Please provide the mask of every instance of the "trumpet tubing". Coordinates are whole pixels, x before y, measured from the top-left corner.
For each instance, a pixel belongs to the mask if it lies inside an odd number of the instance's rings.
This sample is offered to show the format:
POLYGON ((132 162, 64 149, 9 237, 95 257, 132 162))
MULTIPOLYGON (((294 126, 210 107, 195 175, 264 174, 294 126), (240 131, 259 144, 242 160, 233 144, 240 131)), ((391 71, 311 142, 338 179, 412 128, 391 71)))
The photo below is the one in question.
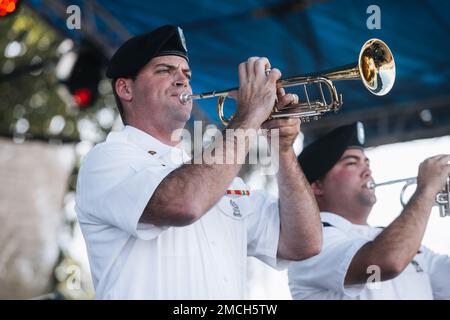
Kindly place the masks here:
MULTIPOLYGON (((440 214, 441 217, 450 216, 450 177, 447 177, 446 184, 443 190, 435 196, 435 205, 439 206, 440 214)), ((376 183, 370 180, 367 184, 367 188, 372 189, 382 186, 395 184, 400 183, 404 183, 400 195, 400 201, 403 206, 406 206, 407 202, 404 198, 405 191, 410 185, 417 184, 417 177, 412 177, 410 178, 400 179, 388 181, 380 183, 376 183)))
MULTIPOLYGON (((298 117, 305 121, 312 119, 317 119, 326 112, 334 111, 338 111, 342 105, 342 95, 338 94, 333 81, 344 80, 361 80, 366 88, 373 94, 380 96, 387 94, 392 88, 395 81, 395 64, 393 56, 388 46, 382 41, 378 39, 369 39, 361 48, 357 62, 353 64, 326 71, 281 79, 277 81, 277 87, 282 88, 297 86, 303 86, 305 95, 307 101, 293 105, 288 108, 280 110, 274 110, 269 119, 288 117, 298 117), (320 99, 314 100, 310 100, 306 85, 317 84, 320 92, 320 99), (330 101, 326 101, 322 85, 328 90, 330 101)), ((223 108, 225 99, 230 92, 239 88, 233 88, 228 90, 218 91, 214 91, 190 95, 187 91, 180 94, 179 99, 183 103, 193 100, 218 97, 217 112, 221 121, 224 125, 228 125, 230 119, 226 119, 223 114, 223 108)))

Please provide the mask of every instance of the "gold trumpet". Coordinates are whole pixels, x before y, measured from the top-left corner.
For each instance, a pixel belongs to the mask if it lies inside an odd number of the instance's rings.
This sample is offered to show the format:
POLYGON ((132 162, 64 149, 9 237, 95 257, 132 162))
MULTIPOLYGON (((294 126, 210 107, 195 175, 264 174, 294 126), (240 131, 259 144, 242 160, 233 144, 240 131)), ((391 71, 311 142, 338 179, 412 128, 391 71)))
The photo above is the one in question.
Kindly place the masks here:
MULTIPOLYGON (((450 177, 448 177, 443 191, 439 192, 436 196, 434 205, 438 205, 440 210, 440 217, 450 216, 450 177)), ((408 187, 414 184, 417 184, 417 177, 412 177, 410 178, 400 179, 388 181, 380 183, 376 183, 370 180, 367 184, 367 188, 372 189, 381 186, 394 184, 399 183, 404 183, 403 187, 400 194, 400 201, 403 207, 406 206, 407 202, 404 197, 405 192, 408 187)))
MULTIPOLYGON (((280 110, 274 109, 269 118, 273 119, 285 117, 297 117, 302 118, 302 121, 309 121, 311 117, 316 121, 324 112, 337 111, 342 105, 342 95, 338 95, 337 91, 332 81, 335 80, 355 80, 360 79, 368 90, 372 93, 379 96, 387 94, 391 89, 395 81, 395 64, 393 56, 388 46, 382 41, 378 39, 370 39, 362 46, 357 63, 355 63, 326 71, 287 78, 278 80, 276 84, 278 88, 283 87, 303 86, 306 98, 306 102, 296 104, 280 110), (306 85, 310 84, 319 84, 320 100, 310 101, 306 85), (327 102, 321 85, 325 85, 329 92, 330 102, 327 102)), ((182 92, 179 97, 180 101, 184 103, 192 100, 218 97, 217 109, 218 115, 222 123, 226 126, 234 115, 230 119, 226 119, 223 112, 224 101, 231 91, 238 90, 238 87, 226 90, 201 93, 192 95, 186 92, 182 92)))

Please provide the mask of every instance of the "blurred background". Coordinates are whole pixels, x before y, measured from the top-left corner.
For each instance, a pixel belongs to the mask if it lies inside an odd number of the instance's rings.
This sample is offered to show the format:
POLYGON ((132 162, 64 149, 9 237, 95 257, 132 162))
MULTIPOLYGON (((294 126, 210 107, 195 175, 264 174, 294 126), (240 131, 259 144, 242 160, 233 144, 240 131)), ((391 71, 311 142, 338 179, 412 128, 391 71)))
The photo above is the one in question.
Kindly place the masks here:
MULTIPOLYGON (((365 124, 367 145, 375 178, 380 181, 416 176, 419 163, 427 157, 440 153, 450 153, 450 16, 450 2, 442 0, 419 1, 281 0, 173 0, 145 2, 136 0, 81 0, 77 1, 51 0, 0 0, 0 277, 0 299, 92 299, 93 291, 84 243, 73 208, 77 172, 84 155, 97 143, 104 140, 109 131, 121 129, 122 124, 117 112, 109 80, 104 77, 106 63, 118 46, 133 35, 149 31, 163 24, 175 24, 184 28, 193 74, 192 86, 195 93, 238 86, 237 65, 251 56, 265 56, 287 77, 336 67, 357 61, 361 45, 370 38, 380 38, 388 44, 395 58, 397 73, 396 83, 388 95, 380 97, 370 94, 359 81, 343 81, 335 83, 338 91, 343 94, 344 105, 340 111, 302 125, 302 134, 296 147, 299 153, 302 146, 333 127, 359 120, 365 124)), ((286 274, 269 269, 250 257, 248 273, 249 281, 248 294, 251 299, 290 299, 286 274)), ((377 189, 379 200, 369 221, 376 225, 386 225, 402 211, 398 200, 401 185, 377 189)), ((433 215, 423 243, 441 253, 450 254, 449 230, 450 218, 439 218, 437 211, 433 215)), ((215 101, 201 101, 194 109, 188 128, 197 120, 222 127, 215 111, 215 101)), ((256 168, 245 166, 241 173, 252 186, 277 192, 273 179, 259 174, 256 168)), ((226 103, 226 114, 233 113, 233 103, 226 103)))

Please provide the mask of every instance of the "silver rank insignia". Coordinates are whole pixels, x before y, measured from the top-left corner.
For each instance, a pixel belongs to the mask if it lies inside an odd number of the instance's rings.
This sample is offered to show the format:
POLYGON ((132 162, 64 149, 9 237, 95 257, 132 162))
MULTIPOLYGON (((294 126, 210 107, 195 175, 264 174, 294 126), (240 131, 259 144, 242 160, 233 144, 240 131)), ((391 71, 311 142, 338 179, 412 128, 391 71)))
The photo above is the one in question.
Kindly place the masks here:
POLYGON ((357 124, 357 137, 358 141, 362 146, 365 142, 365 134, 364 127, 363 123, 358 121, 357 124))
POLYGON ((181 41, 183 47, 186 52, 188 51, 187 48, 185 39, 183 31, 180 27, 178 27, 178 31, 179 37, 181 41))

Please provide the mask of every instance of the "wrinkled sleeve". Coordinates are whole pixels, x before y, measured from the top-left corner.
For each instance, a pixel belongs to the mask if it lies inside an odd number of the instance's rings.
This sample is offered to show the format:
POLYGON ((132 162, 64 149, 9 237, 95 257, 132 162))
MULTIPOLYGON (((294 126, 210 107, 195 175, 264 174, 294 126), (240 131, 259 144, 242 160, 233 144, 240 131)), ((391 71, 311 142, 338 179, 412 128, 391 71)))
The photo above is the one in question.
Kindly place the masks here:
POLYGON ((112 226, 141 239, 148 240, 156 237, 167 228, 162 228, 149 224, 139 223, 140 218, 149 200, 160 183, 174 169, 163 167, 159 161, 132 155, 137 151, 125 146, 121 153, 129 156, 114 158, 106 152, 99 151, 93 154, 83 165, 78 176, 76 205, 85 217, 89 217, 92 223, 103 224, 107 227, 112 226))
POLYGON ((359 285, 345 286, 344 282, 348 269, 353 258, 358 251, 369 240, 361 238, 352 238, 336 227, 331 226, 323 228, 323 245, 320 254, 305 260, 293 262, 289 265, 288 275, 290 289, 293 297, 301 296, 301 291, 306 288, 310 288, 322 290, 330 290, 336 293, 345 295, 349 297, 354 297, 360 294, 361 290, 364 288, 364 284, 359 285))

